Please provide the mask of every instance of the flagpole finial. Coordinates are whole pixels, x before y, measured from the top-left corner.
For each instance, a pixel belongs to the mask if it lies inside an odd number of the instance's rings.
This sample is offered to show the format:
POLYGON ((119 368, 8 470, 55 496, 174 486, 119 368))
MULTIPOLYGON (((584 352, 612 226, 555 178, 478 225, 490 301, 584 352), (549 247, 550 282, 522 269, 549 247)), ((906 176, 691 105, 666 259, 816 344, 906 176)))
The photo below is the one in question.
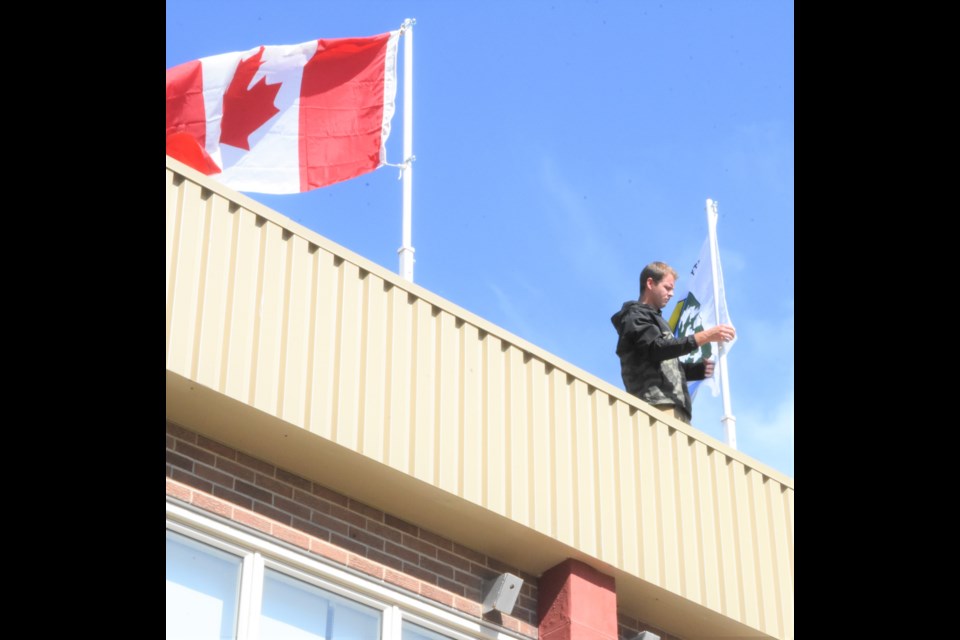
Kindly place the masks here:
POLYGON ((400 34, 402 35, 405 30, 412 27, 416 24, 416 18, 406 18, 400 27, 400 34))

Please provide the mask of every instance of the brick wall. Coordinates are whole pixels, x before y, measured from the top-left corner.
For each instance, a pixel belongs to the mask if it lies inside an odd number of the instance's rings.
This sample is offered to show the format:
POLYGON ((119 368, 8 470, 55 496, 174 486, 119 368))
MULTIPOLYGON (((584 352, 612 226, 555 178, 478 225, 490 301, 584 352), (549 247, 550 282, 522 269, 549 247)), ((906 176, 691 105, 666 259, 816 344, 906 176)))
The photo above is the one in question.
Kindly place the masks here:
POLYGON ((647 624, 639 620, 618 613, 618 636, 619 640, 631 640, 637 636, 641 631, 648 631, 659 636, 661 640, 682 640, 678 637, 667 633, 662 630, 647 624))
POLYGON ((493 611, 482 618, 533 638, 537 637, 537 578, 489 557, 253 457, 185 429, 168 421, 166 425, 166 473, 168 494, 322 556, 475 617, 481 617, 482 582, 507 571, 524 579, 512 616, 493 611))

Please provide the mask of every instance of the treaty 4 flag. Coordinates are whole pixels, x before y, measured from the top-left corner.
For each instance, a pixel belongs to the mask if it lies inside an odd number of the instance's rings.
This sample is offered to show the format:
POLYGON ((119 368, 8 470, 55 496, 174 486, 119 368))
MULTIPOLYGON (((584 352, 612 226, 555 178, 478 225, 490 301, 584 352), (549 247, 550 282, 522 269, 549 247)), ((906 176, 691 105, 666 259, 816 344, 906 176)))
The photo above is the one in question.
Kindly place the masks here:
MULTIPOLYGON (((669 323, 676 337, 680 338, 720 324, 732 324, 727 310, 721 265, 717 254, 717 285, 719 305, 715 301, 710 241, 709 236, 703 243, 698 259, 688 274, 681 274, 681 278, 689 281, 688 290, 677 297, 678 301, 670 318, 669 323)), ((708 359, 716 361, 718 356, 717 345, 713 343, 706 343, 693 352, 680 358, 684 362, 697 362, 708 359)), ((693 398, 702 383, 709 387, 713 396, 717 396, 721 392, 715 375, 703 381, 688 381, 688 390, 693 398)), ((736 341, 736 337, 724 346, 728 354, 736 341)))

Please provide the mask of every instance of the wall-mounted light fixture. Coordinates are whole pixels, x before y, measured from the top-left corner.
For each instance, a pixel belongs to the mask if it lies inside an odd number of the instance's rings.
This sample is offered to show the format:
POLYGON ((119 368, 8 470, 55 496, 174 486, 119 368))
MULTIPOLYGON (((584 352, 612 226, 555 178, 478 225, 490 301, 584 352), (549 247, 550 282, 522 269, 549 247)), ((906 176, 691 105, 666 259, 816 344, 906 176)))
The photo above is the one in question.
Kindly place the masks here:
POLYGON ((638 635, 634 636, 631 640, 661 640, 659 635, 653 633, 649 631, 641 631, 638 635))
POLYGON ((495 578, 484 582, 482 610, 484 614, 494 610, 508 614, 512 612, 523 583, 522 579, 509 573, 503 573, 495 578))

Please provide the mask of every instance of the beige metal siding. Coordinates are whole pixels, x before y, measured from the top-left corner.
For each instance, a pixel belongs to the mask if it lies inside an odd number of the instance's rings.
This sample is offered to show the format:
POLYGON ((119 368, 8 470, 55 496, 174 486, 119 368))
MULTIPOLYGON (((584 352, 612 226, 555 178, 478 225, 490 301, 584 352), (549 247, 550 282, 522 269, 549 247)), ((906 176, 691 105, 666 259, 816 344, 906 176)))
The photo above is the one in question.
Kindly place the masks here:
POLYGON ((219 186, 167 158, 166 353, 168 370, 539 532, 618 569, 777 638, 793 638, 793 481, 690 427, 660 415, 635 398, 240 195, 219 186))

